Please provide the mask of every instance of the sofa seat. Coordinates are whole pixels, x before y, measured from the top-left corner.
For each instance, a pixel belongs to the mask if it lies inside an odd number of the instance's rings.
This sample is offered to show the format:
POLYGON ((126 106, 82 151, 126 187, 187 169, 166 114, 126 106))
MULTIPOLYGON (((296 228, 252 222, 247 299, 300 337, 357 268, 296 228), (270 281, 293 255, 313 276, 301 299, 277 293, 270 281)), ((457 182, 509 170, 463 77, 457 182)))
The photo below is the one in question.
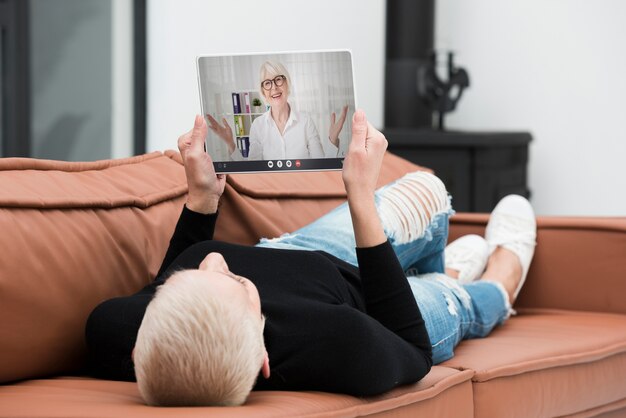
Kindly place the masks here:
POLYGON ((542 309, 525 309, 493 332, 488 338, 464 341, 455 351, 455 357, 442 364, 448 367, 474 371, 473 382, 475 417, 555 417, 568 416, 585 417, 622 409, 621 413, 626 414, 626 369, 626 315, 606 313, 542 309))
POLYGON ((437 366, 422 380, 416 384, 401 387, 381 396, 360 399, 353 396, 315 392, 253 392, 244 406, 227 408, 157 408, 146 406, 141 398, 135 383, 106 381, 79 377, 66 377, 25 381, 8 386, 0 386, 0 415, 15 417, 162 417, 174 416, 223 418, 242 417, 353 417, 360 416, 383 417, 396 415, 469 418, 473 416, 471 371, 463 371, 437 366))

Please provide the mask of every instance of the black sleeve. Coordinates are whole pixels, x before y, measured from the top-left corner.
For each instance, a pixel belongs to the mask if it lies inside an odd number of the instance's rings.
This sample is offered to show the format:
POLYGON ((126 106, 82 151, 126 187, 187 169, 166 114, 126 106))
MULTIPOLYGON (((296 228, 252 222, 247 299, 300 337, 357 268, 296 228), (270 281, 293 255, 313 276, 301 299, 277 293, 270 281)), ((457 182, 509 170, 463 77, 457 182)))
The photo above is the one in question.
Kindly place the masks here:
MULTIPOLYGON (((417 382, 429 372, 432 364, 429 354, 401 338, 370 316, 346 304, 338 305, 325 304, 317 310, 313 321, 322 326, 315 326, 315 335, 293 335, 278 337, 272 344, 286 344, 298 347, 277 367, 273 367, 269 381, 260 376, 257 381, 256 389, 265 390, 312 390, 348 394, 354 396, 375 396, 386 392, 400 385, 417 382)), ((272 351, 270 351, 270 366, 272 366, 272 351)))
POLYGON ((196 243, 213 239, 214 231, 218 213, 206 215, 191 211, 184 205, 173 234, 167 251, 161 266, 156 277, 160 277, 175 259, 179 255, 186 249, 196 243))
POLYGON ((366 248, 357 248, 357 257, 363 289, 367 314, 374 318, 388 329, 426 354, 432 366, 432 348, 422 315, 413 295, 403 270, 396 256, 390 243, 387 241, 377 246, 366 248))

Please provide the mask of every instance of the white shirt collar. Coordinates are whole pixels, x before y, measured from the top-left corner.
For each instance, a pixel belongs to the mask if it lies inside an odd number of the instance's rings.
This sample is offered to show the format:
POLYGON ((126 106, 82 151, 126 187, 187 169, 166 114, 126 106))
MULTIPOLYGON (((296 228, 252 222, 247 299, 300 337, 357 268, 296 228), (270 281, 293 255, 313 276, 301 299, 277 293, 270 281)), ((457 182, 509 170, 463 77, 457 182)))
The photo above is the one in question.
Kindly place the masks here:
MULTIPOLYGON (((288 128, 299 121, 299 116, 298 112, 294 110, 294 108, 290 106, 290 112, 285 128, 286 129, 288 128)), ((271 114, 271 109, 267 111, 268 115, 266 122, 269 126, 276 126, 276 123, 273 118, 271 114)))

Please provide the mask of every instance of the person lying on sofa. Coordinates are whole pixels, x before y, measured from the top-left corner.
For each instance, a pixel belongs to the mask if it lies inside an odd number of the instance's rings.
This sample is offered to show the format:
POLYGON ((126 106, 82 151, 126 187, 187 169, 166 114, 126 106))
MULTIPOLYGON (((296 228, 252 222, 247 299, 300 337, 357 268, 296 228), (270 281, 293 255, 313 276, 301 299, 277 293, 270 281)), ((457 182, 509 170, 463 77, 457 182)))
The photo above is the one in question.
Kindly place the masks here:
POLYGON ((242 246, 211 240, 218 217, 218 203, 225 186, 225 175, 215 174, 210 156, 202 149, 208 126, 198 115, 193 128, 178 140, 188 183, 188 196, 156 280, 134 295, 107 300, 95 308, 87 321, 86 332, 91 373, 98 378, 137 381, 140 392, 149 405, 241 405, 252 390, 312 390, 367 396, 380 394, 397 386, 421 380, 434 364, 452 357, 455 345, 465 338, 484 337, 509 317, 511 307, 524 281, 535 247, 534 213, 526 200, 516 195, 499 202, 490 219, 485 238, 475 236, 463 237, 446 248, 450 199, 441 181, 431 173, 412 172, 388 186, 374 190, 388 141, 368 123, 362 110, 353 116, 352 139, 342 172, 348 202, 299 231, 273 239, 265 239, 255 246, 242 246))

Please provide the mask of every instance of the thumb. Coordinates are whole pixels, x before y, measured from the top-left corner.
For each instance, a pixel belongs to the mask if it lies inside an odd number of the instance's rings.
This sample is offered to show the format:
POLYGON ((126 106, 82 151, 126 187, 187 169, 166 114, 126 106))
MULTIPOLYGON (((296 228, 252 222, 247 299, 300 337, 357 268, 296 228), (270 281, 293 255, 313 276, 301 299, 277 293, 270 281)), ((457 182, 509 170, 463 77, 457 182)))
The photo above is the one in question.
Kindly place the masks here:
POLYGON ((352 127, 352 136, 351 145, 360 148, 364 148, 366 140, 368 125, 367 120, 363 111, 360 109, 355 112, 353 116, 352 127))
POLYGON ((197 148, 204 149, 204 143, 207 133, 207 126, 205 121, 203 117, 199 115, 196 115, 192 132, 191 139, 191 148, 197 148))

